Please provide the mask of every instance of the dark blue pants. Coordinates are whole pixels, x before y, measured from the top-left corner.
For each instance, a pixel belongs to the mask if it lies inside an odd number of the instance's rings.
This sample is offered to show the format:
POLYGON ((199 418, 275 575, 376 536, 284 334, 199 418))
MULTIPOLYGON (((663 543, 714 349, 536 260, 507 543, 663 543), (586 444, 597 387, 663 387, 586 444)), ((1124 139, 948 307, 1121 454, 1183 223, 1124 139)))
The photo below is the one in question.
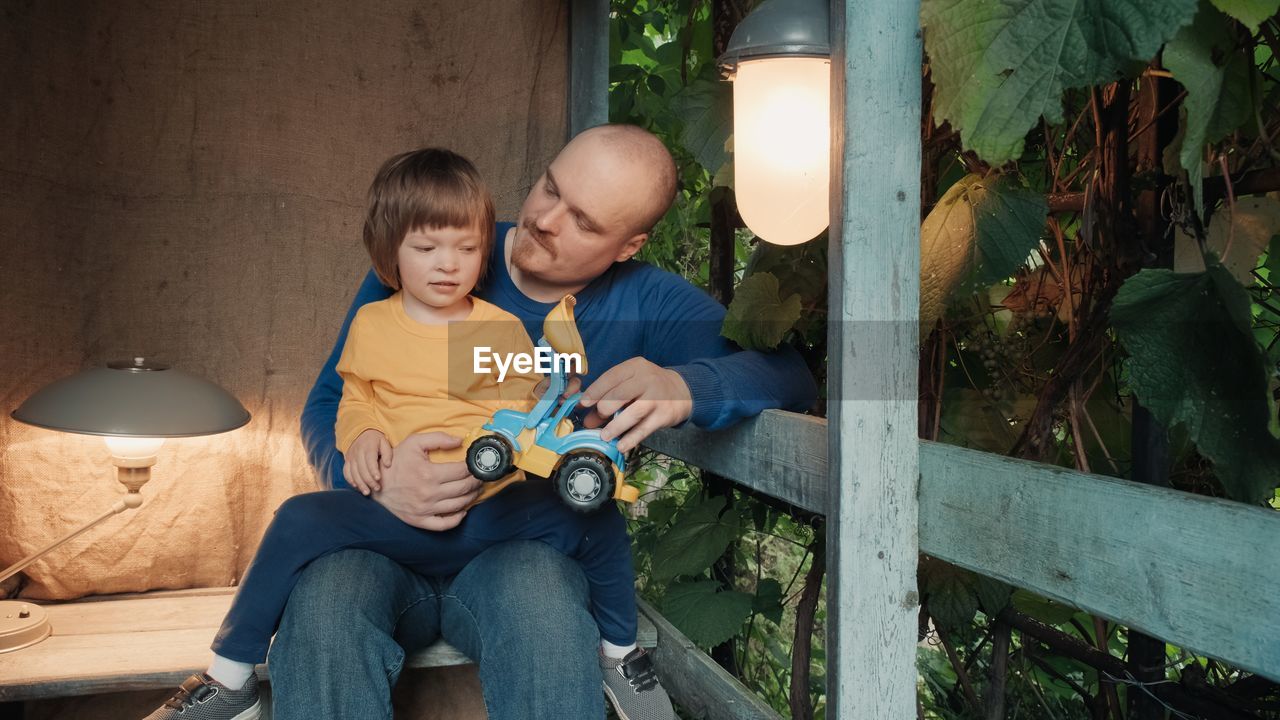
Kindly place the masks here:
POLYGON ((281 505, 267 530, 211 649, 219 655, 240 662, 262 663, 287 602, 301 572, 310 562, 342 549, 360 549, 374 551, 425 576, 444 577, 455 575, 485 549, 505 540, 539 540, 580 563, 588 580, 592 611, 604 639, 623 646, 635 642, 636 620, 634 573, 624 519, 612 505, 586 516, 572 511, 556 498, 544 481, 532 480, 514 485, 470 510, 460 526, 443 532, 421 530, 405 524, 378 503, 352 490, 332 490, 294 496, 281 505))

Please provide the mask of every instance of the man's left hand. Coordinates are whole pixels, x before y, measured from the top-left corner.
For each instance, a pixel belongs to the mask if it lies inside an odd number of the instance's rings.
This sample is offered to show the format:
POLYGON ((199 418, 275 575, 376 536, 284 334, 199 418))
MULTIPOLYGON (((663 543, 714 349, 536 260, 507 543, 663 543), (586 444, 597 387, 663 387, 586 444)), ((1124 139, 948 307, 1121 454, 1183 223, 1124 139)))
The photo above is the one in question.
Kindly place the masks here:
POLYGON ((682 423, 692 414, 692 399, 688 386, 678 373, 638 357, 619 364, 602 374, 583 394, 579 405, 592 409, 585 419, 585 425, 589 428, 601 427, 601 438, 607 441, 617 437, 619 450, 625 453, 638 445, 655 431, 682 423))

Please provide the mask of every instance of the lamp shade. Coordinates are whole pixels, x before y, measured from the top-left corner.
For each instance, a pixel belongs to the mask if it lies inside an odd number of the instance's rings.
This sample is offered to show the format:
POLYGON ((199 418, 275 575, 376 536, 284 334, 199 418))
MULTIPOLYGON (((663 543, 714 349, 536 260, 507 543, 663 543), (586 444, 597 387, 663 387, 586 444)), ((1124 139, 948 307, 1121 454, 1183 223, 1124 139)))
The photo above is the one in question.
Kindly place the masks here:
POLYGON ((742 61, 767 57, 830 57, 829 22, 830 0, 766 0, 743 19, 734 30, 719 63, 731 71, 742 61))
POLYGON ((86 370, 54 382, 37 391, 11 414, 14 419, 34 426, 79 434, 126 437, 170 438, 209 435, 230 431, 246 424, 251 416, 238 400, 218 385, 196 376, 141 357, 86 370))

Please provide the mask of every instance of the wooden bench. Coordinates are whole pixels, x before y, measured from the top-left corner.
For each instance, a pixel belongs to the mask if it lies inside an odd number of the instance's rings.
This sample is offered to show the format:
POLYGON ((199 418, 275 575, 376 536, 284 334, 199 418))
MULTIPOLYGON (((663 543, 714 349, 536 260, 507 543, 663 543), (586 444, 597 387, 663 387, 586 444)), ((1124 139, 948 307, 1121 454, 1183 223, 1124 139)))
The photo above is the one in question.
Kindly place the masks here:
MULTIPOLYGON (((207 667, 210 657, 209 646, 233 598, 235 588, 216 588, 88 598, 73 602, 46 604, 54 634, 37 645, 0 655, 0 703, 124 691, 176 687, 186 677, 207 667)), ((431 668, 470 664, 470 659, 444 642, 439 642, 406 658, 405 668, 431 668)), ((639 645, 655 647, 657 635, 654 625, 642 614, 639 627, 639 645)), ((266 664, 258 666, 259 677, 269 679, 266 664)))

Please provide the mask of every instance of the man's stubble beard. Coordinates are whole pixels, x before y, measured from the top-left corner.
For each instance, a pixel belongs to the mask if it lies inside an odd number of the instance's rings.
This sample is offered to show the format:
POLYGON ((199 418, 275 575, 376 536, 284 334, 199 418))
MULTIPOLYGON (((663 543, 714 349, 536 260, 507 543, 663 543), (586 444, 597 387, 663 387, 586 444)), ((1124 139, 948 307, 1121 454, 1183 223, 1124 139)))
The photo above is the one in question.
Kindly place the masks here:
POLYGON ((530 262, 540 249, 546 252, 552 265, 556 260, 557 256, 549 247, 540 244, 533 238, 538 231, 525 224, 519 229, 524 232, 517 231, 511 253, 511 261, 512 265, 523 272, 531 272, 530 262))

